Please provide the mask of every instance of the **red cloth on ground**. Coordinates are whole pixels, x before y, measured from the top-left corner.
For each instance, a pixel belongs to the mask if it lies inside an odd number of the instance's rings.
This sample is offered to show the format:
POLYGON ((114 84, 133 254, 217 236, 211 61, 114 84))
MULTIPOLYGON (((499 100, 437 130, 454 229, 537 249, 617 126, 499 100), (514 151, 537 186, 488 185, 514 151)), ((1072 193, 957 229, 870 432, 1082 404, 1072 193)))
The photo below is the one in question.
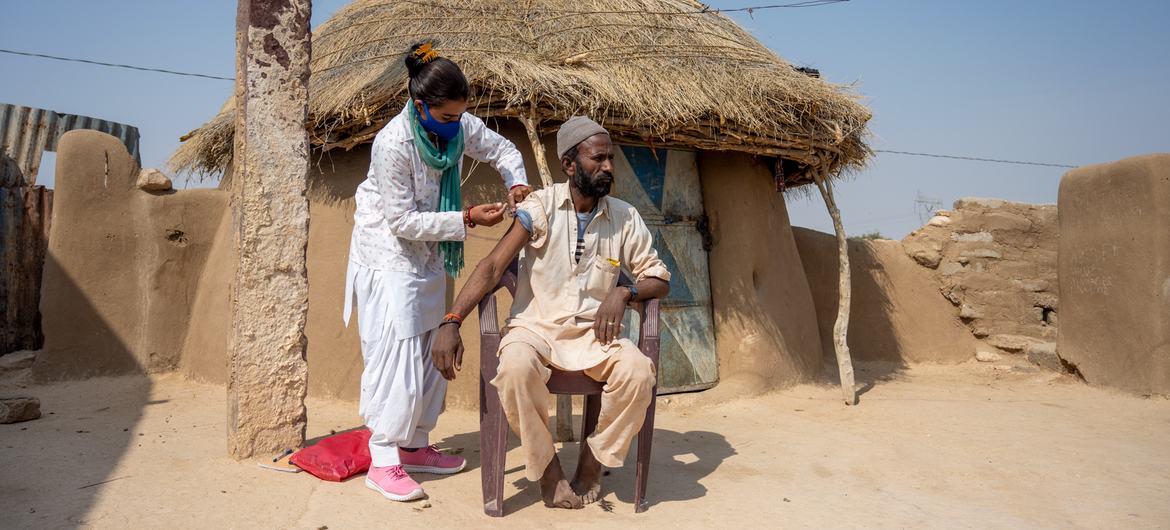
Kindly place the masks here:
POLYGON ((371 433, 367 428, 345 432, 322 439, 316 444, 297 451, 290 458, 290 462, 320 479, 339 482, 354 475, 366 472, 372 463, 368 445, 371 433))

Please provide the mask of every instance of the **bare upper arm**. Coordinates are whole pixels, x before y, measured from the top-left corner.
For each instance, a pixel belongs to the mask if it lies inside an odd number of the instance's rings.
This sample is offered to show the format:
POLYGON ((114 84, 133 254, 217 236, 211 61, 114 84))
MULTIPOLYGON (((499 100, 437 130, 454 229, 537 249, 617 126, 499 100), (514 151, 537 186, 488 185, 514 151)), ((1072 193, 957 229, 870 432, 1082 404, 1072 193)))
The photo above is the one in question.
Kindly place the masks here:
POLYGON ((501 274, 519 254, 520 252, 528 242, 530 237, 529 232, 514 218, 512 224, 508 230, 493 249, 486 259, 492 265, 493 269, 497 271, 501 274))

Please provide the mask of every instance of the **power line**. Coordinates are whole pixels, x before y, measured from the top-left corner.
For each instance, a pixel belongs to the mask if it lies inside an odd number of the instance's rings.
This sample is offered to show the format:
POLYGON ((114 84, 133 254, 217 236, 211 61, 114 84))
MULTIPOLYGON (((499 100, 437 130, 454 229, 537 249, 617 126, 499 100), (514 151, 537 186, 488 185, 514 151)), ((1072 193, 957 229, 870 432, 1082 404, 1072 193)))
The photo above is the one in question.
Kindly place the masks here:
POLYGON ((850 220, 850 223, 855 225, 860 224, 867 224, 887 221, 907 219, 917 217, 918 213, 911 213, 907 214, 903 214, 858 220, 850 220))
POLYGON ((26 52, 4 49, 0 49, 0 53, 57 60, 61 61, 82 63, 96 65, 141 71, 162 73, 174 75, 196 77, 219 80, 234 81, 234 78, 225 77, 155 68, 143 67, 130 65, 102 62, 84 59, 63 57, 36 53, 26 52))
POLYGON ((874 152, 938 158, 988 162, 1023 165, 1054 167, 1069 168, 1075 168, 1080 166, 1061 164, 1036 162, 1020 161, 963 156, 900 151, 875 149, 874 152))
MULTIPOLYGON (((562 15, 612 15, 619 14, 665 16, 716 14, 738 12, 747 12, 750 16, 755 11, 788 8, 806 8, 847 2, 851 0, 807 0, 792 3, 764 5, 721 9, 702 4, 702 9, 686 11, 609 10, 584 10, 545 8, 540 9, 541 12, 562 15)), ((432 0, 403 0, 409 3, 425 7, 461 11, 481 13, 509 13, 514 14, 527 13, 535 10, 517 7, 513 8, 481 7, 453 4, 432 0)))
POLYGON ((814 7, 846 2, 850 0, 811 0, 809 1, 799 2, 791 4, 780 4, 738 8, 705 10, 697 13, 707 12, 718 13, 743 12, 747 12, 751 13, 755 11, 782 8, 795 8, 814 7))

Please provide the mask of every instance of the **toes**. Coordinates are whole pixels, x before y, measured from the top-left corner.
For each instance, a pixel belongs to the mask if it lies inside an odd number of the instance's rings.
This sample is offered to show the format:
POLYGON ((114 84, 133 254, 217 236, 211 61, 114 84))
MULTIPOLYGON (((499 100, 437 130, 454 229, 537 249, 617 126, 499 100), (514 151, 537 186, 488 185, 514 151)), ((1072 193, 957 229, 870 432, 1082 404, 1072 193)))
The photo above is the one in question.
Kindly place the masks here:
POLYGON ((585 503, 581 494, 577 491, 573 484, 566 481, 561 481, 545 498, 545 505, 551 508, 574 509, 580 509, 584 507, 585 503))
POLYGON ((576 509, 580 509, 584 507, 584 505, 579 497, 572 499, 562 499, 557 501, 545 503, 546 507, 552 508, 569 509, 569 510, 576 509))
POLYGON ((601 498, 599 486, 591 488, 582 495, 582 499, 585 504, 589 504, 593 503, 597 501, 601 498))
POLYGON ((595 491, 592 489, 588 489, 580 494, 584 504, 590 504, 596 501, 597 496, 595 491))
POLYGON ((595 502, 601 498, 600 491, 600 484, 595 483, 591 485, 586 486, 577 481, 570 484, 573 492, 581 498, 583 504, 587 505, 595 502))
POLYGON ((582 497, 573 493, 566 494, 562 492, 559 492, 550 498, 546 498, 544 501, 545 506, 549 508, 576 509, 583 507, 582 497))

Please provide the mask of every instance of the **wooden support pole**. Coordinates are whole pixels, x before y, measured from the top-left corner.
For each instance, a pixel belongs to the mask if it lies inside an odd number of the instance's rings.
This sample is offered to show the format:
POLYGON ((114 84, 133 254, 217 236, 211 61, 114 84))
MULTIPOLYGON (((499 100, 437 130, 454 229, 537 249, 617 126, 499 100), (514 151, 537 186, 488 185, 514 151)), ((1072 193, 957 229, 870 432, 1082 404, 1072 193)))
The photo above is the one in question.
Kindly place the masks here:
POLYGON ((232 200, 233 224, 237 262, 232 292, 232 326, 227 393, 229 454, 236 459, 273 454, 305 443, 307 374, 305 325, 307 317, 308 290, 306 268, 308 225, 307 179, 309 168, 309 144, 305 124, 307 113, 310 48, 311 0, 239 0, 237 22, 236 114, 233 161, 232 200))
POLYGON ((524 116, 519 118, 524 125, 532 148, 543 187, 549 187, 553 185, 551 173, 547 164, 545 151, 539 135, 540 120, 536 108, 536 102, 531 100, 530 112, 528 116, 524 116))
POLYGON ((843 397, 847 405, 853 405, 857 403, 854 385, 854 374, 847 339, 851 298, 851 285, 848 243, 838 207, 836 206, 832 191, 832 183, 824 171, 816 171, 814 177, 833 222, 838 244, 839 258, 839 300, 837 317, 833 329, 834 347, 839 369, 843 397))

